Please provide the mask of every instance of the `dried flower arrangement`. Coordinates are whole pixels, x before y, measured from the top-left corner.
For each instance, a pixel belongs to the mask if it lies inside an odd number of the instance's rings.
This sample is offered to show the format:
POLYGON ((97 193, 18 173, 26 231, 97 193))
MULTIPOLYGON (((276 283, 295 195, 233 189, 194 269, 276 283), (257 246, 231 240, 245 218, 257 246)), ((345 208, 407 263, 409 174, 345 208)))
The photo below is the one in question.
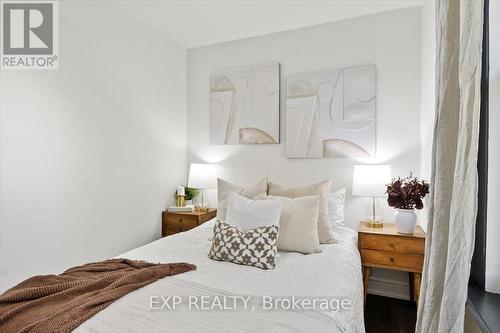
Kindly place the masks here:
POLYGON ((388 203, 390 207, 409 210, 414 209, 423 209, 423 203, 422 199, 429 193, 429 183, 423 180, 420 181, 416 176, 415 178, 411 172, 408 177, 404 178, 398 177, 397 179, 393 179, 391 183, 387 185, 388 203))

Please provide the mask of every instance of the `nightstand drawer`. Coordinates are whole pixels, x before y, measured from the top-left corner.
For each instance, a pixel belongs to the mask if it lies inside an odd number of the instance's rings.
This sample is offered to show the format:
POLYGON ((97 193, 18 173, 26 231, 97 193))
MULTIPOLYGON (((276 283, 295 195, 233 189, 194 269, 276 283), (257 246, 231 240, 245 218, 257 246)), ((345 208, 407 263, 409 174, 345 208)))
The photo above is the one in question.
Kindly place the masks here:
POLYGON ((360 249, 363 265, 367 266, 391 269, 416 272, 421 272, 423 265, 424 255, 405 253, 390 251, 385 251, 365 249, 360 249))
POLYGON ((199 221, 199 225, 200 225, 216 217, 217 213, 217 210, 212 210, 210 211, 205 213, 201 215, 200 214, 199 221))
POLYGON ((163 222, 163 226, 165 235, 169 235, 189 230, 197 226, 198 224, 198 220, 190 216, 168 215, 163 222))
POLYGON ((425 238, 418 238, 402 236, 381 235, 377 234, 367 234, 363 233, 359 235, 359 247, 363 249, 368 249, 399 252, 405 253, 422 254, 424 253, 425 245, 425 238))
POLYGON ((162 212, 162 237, 167 236, 181 232, 187 231, 196 227, 210 220, 216 216, 217 211, 213 209, 206 212, 162 212))

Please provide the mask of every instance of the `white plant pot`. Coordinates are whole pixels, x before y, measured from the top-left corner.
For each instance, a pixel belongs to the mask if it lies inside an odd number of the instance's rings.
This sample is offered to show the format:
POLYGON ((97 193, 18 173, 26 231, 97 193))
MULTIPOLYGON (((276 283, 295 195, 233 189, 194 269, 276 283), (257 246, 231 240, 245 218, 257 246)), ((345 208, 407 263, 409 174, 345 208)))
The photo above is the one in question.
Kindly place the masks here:
POLYGON ((193 205, 193 201, 191 200, 187 200, 185 201, 186 205, 186 206, 191 205, 193 205))
POLYGON ((416 224, 417 217, 413 209, 398 209, 397 207, 395 214, 395 225, 398 232, 404 234, 413 234, 416 224))

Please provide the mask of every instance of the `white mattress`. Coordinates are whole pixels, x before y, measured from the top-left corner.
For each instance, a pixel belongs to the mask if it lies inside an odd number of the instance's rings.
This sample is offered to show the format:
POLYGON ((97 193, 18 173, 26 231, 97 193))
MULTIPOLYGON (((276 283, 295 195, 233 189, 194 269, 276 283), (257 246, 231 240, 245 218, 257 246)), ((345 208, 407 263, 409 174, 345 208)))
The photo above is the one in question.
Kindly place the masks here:
POLYGON ((351 229, 340 227, 333 229, 338 243, 321 245, 321 253, 306 255, 289 252, 279 252, 278 265, 274 270, 266 270, 224 262, 213 261, 207 257, 211 245, 210 241, 214 220, 192 230, 161 239, 123 254, 118 257, 164 263, 175 262, 187 262, 197 265, 197 270, 165 278, 128 294, 115 302, 77 328, 74 332, 252 332, 256 331, 273 332, 364 332, 362 279, 360 257, 357 247, 357 234, 351 229), (150 310, 151 297, 164 296, 222 296, 228 295, 253 296, 250 303, 255 311, 244 310, 242 306, 235 310, 208 311, 188 309, 186 302, 173 309, 150 310), (305 311, 296 309, 262 310, 262 296, 290 297, 301 296, 310 299, 349 299, 351 310, 325 311, 318 309, 305 311))

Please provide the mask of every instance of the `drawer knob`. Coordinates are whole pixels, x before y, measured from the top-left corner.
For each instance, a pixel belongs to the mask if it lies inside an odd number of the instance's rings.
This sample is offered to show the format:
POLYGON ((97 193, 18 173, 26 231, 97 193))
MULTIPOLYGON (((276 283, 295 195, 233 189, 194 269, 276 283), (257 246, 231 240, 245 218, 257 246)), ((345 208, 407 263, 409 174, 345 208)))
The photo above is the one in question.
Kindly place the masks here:
POLYGON ((394 262, 394 258, 390 257, 390 261, 393 262, 394 262))
POLYGON ((182 222, 182 218, 181 219, 180 217, 179 222, 182 222))

